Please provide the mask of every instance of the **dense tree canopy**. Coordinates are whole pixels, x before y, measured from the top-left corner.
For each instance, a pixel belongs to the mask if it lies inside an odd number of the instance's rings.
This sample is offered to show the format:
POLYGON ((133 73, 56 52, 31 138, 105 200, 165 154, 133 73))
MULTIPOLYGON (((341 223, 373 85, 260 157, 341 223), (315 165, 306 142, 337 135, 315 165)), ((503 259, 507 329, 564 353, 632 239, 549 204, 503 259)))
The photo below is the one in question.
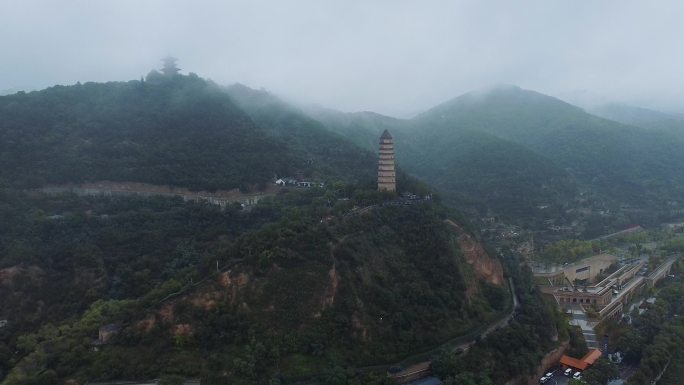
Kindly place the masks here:
POLYGON ((286 191, 246 211, 237 206, 225 208, 166 198, 92 197, 5 192, 0 229, 0 307, 11 323, 0 335, 0 366, 9 369, 8 384, 21 384, 71 378, 94 380, 155 378, 161 375, 194 377, 225 373, 236 383, 255 384, 277 377, 296 379, 327 373, 331 381, 339 377, 352 383, 366 377, 346 372, 345 366, 392 363, 466 333, 496 318, 508 305, 507 287, 485 284, 468 269, 451 229, 443 221, 454 214, 433 200, 410 205, 385 205, 394 196, 334 182, 326 189, 306 189, 286 191), (91 344, 100 326, 112 323, 121 325, 121 331, 95 353, 91 344), (326 371, 328 366, 340 364, 343 370, 326 371), (474 290, 466 301, 467 286, 474 290))
POLYGON ((196 76, 162 76, 158 74, 145 81, 116 82, 101 84, 89 83, 72 86, 57 86, 41 91, 0 97, 0 180, 11 186, 24 187, 39 187, 49 184, 103 180, 143 182, 202 190, 233 189, 258 189, 280 177, 297 175, 327 181, 338 179, 359 180, 372 176, 375 164, 373 155, 355 147, 343 139, 321 130, 302 135, 293 131, 296 124, 280 130, 278 136, 258 125, 234 103, 224 90, 196 76), (296 137, 301 142, 297 145, 290 143, 296 137))

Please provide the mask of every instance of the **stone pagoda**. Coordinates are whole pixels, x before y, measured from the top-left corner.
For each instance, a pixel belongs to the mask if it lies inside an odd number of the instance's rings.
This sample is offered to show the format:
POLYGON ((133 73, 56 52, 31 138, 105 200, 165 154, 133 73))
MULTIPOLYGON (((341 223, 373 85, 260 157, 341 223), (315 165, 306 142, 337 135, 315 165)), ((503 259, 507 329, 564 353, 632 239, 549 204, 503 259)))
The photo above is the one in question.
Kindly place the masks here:
POLYGON ((393 138, 386 129, 380 137, 379 146, 378 182, 378 190, 383 191, 396 192, 396 187, 395 160, 394 151, 393 138))

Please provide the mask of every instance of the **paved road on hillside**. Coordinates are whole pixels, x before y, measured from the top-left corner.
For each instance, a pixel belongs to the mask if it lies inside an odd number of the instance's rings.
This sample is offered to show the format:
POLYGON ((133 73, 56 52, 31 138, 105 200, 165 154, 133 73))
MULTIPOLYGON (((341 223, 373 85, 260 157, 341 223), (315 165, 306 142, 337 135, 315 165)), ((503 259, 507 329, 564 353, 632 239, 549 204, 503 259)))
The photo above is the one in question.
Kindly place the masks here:
MULTIPOLYGON (((515 314, 515 312, 519 306, 519 302, 515 293, 515 288, 513 282, 511 278, 509 278, 509 283, 512 295, 513 306, 509 313, 502 319, 492 324, 479 334, 480 338, 483 338, 494 331, 500 328, 506 327, 513 318, 515 314)), ((478 338, 476 337, 471 340, 455 346, 451 348, 454 350, 461 349, 465 352, 473 345, 477 342, 478 338)))
MULTIPOLYGON (((492 332, 500 328, 506 327, 513 318, 520 305, 516 294, 515 293, 515 287, 511 278, 507 281, 509 282, 512 298, 513 306, 507 315, 503 318, 493 323, 481 332, 479 335, 480 339, 485 337, 492 332)), ((368 372, 369 371, 376 371, 385 370, 394 365, 392 364, 387 364, 385 365, 377 365, 361 367, 357 367, 356 370, 368 372)), ((478 338, 476 337, 468 341, 455 346, 450 347, 453 351, 460 349, 465 352, 473 345, 477 342, 478 338)), ((426 355, 429 352, 424 352, 407 358, 401 363, 411 362, 414 358, 426 355)), ((431 352, 436 351, 450 344, 450 342, 445 342, 445 343, 429 351, 431 352)), ((416 364, 418 362, 412 362, 412 364, 416 364)))
POLYGON ((482 337, 484 337, 497 329, 502 328, 508 325, 508 324, 513 318, 516 310, 519 306, 519 304, 512 279, 509 277, 509 283, 512 293, 513 307, 506 317, 499 321, 493 324, 482 333, 482 337))

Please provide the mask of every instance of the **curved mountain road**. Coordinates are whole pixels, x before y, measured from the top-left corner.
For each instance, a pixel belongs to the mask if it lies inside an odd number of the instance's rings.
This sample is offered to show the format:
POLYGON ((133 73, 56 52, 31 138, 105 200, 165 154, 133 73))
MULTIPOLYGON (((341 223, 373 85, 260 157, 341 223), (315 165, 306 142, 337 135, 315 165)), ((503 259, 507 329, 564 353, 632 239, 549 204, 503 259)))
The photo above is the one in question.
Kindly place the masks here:
POLYGON ((478 342, 478 340, 486 336, 497 329, 507 326, 511 319, 513 319, 515 312, 519 306, 519 302, 515 293, 515 285, 509 276, 509 284, 511 292, 513 304, 510 311, 501 319, 494 322, 479 332, 476 336, 469 340, 458 345, 450 346, 451 343, 459 338, 453 339, 425 352, 419 353, 408 357, 398 363, 390 364, 357 367, 356 370, 365 372, 374 371, 386 370, 393 366, 403 366, 414 365, 432 361, 428 358, 435 352, 445 347, 447 347, 453 351, 460 350, 467 352, 471 346, 478 342))

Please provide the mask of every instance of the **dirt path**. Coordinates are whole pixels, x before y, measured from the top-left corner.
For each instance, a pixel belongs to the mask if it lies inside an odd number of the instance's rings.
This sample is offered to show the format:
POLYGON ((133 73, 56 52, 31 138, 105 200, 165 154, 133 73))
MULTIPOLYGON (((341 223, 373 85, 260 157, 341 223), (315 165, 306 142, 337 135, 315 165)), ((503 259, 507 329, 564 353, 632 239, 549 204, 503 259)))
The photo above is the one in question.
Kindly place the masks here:
POLYGON ((50 194, 69 193, 85 196, 109 196, 113 195, 130 196, 156 196, 179 197, 186 201, 202 201, 222 207, 232 203, 240 203, 246 205, 256 204, 262 198, 274 195, 281 187, 269 185, 263 192, 247 193, 242 193, 239 189, 210 191, 192 191, 186 188, 163 185, 157 185, 135 182, 122 182, 101 181, 81 184, 68 184, 42 187, 39 191, 50 194))

